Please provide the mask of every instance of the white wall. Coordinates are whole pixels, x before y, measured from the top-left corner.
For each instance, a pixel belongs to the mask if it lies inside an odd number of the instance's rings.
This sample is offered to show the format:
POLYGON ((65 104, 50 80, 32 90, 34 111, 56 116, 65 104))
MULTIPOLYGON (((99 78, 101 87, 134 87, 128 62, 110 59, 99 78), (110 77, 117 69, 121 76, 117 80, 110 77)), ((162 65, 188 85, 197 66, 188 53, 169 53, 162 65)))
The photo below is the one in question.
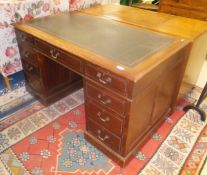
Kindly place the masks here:
POLYGON ((201 72, 200 74, 197 82, 196 85, 203 88, 205 84, 207 81, 207 61, 205 61, 202 67, 201 72))

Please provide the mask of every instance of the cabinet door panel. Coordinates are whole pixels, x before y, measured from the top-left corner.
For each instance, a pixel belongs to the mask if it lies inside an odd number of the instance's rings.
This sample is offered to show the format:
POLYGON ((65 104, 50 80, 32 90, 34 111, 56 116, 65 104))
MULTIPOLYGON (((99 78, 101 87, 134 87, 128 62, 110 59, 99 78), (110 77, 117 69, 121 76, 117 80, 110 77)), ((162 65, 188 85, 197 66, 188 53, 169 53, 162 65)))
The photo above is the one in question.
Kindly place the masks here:
POLYGON ((154 122, 157 120, 169 110, 167 109, 171 109, 174 102, 173 100, 175 95, 176 88, 178 83, 178 81, 177 77, 179 77, 179 73, 182 65, 177 64, 179 65, 176 66, 167 73, 166 72, 166 76, 161 79, 159 79, 159 83, 160 82, 157 87, 157 93, 155 99, 155 104, 154 111, 153 115, 152 122, 154 122))

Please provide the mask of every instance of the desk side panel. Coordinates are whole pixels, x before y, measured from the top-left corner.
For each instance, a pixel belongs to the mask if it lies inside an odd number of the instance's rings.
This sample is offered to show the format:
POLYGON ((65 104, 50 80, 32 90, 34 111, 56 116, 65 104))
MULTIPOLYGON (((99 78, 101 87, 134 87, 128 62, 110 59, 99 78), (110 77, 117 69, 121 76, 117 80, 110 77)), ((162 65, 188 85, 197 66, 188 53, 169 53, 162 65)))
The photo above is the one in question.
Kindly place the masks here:
POLYGON ((166 113, 173 109, 176 101, 181 83, 184 73, 185 68, 187 63, 189 50, 192 45, 188 45, 170 57, 167 61, 162 63, 156 68, 150 72, 134 86, 134 94, 137 94, 136 91, 140 92, 138 95, 134 96, 131 104, 128 121, 128 125, 126 127, 127 137, 126 137, 124 154, 125 155, 142 145, 146 141, 146 137, 149 137, 152 132, 156 129, 163 120, 166 113), (138 88, 141 82, 143 88, 138 88))

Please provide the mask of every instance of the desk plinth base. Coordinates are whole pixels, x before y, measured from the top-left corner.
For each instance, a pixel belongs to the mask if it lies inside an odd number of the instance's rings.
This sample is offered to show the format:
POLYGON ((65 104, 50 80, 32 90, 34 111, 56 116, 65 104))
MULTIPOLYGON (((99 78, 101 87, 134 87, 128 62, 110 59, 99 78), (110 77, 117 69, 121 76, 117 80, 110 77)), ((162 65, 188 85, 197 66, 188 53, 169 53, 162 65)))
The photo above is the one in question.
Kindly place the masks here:
POLYGON ((47 106, 48 105, 49 105, 66 96, 67 95, 68 95, 82 88, 83 86, 83 84, 82 79, 78 79, 80 80, 75 81, 71 83, 72 82, 67 83, 63 88, 63 86, 57 87, 55 91, 52 91, 54 92, 49 94, 51 95, 45 96, 47 97, 42 96, 31 88, 28 84, 26 84, 26 88, 28 92, 29 92, 33 95, 37 97, 43 104, 47 106))
POLYGON ((124 157, 114 151, 104 144, 91 134, 87 131, 84 132, 84 138, 98 149, 115 162, 121 167, 124 168, 132 159, 137 152, 139 148, 143 146, 157 129, 159 128, 164 121, 165 119, 166 114, 173 112, 170 110, 172 110, 171 108, 159 118, 149 130, 145 131, 145 133, 142 138, 140 138, 139 142, 137 142, 128 154, 124 157))
POLYGON ((85 131, 84 136, 85 139, 97 148, 107 156, 115 162, 121 167, 125 167, 127 164, 132 158, 132 156, 131 155, 124 157, 121 156, 111 149, 103 144, 103 143, 96 138, 92 135, 89 132, 85 131))

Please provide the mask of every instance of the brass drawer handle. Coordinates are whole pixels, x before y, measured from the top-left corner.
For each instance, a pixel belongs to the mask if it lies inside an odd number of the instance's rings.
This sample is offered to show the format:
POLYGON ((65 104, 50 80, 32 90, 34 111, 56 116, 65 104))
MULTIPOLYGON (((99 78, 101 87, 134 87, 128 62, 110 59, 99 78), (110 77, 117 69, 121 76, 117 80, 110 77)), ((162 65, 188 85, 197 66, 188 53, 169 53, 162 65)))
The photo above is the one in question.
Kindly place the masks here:
POLYGON ((108 137, 110 136, 106 135, 103 137, 101 137, 101 130, 99 128, 98 133, 98 138, 102 141, 104 142, 106 140, 110 138, 108 137))
POLYGON ((101 82, 103 84, 107 84, 111 83, 111 78, 109 77, 107 78, 105 79, 107 80, 101 80, 103 79, 99 78, 99 82, 101 82))
POLYGON ((25 57, 28 58, 30 54, 30 52, 29 51, 25 51, 25 57))
POLYGON ((33 70, 33 66, 32 68, 31 66, 26 69, 30 72, 33 70))
POLYGON ((109 99, 105 99, 107 100, 100 100, 101 103, 105 105, 110 104, 111 104, 111 100, 109 99))
POLYGON ((50 52, 50 54, 53 59, 57 59, 59 55, 59 52, 56 52, 55 54, 55 50, 51 49, 50 52))
POLYGON ((28 64, 26 64, 26 70, 30 72, 33 70, 33 67, 28 64))
POLYGON ((111 118, 107 117, 105 119, 100 116, 102 115, 101 112, 98 112, 97 115, 101 121, 105 123, 110 121, 110 119, 111 118))
POLYGON ((97 76, 99 82, 101 82, 103 84, 108 84, 112 82, 112 81, 111 77, 108 77, 103 79, 102 73, 98 72, 96 76, 97 76))
POLYGON ((23 34, 22 35, 21 33, 20 38, 23 43, 26 39, 26 36, 23 34))
POLYGON ((99 82, 101 82, 103 84, 107 84, 107 82, 99 78, 99 80, 98 78, 99 82))
POLYGON ((105 105, 110 104, 111 104, 111 99, 102 100, 104 99, 102 99, 102 95, 101 94, 97 94, 99 95, 97 96, 100 102, 105 105))

